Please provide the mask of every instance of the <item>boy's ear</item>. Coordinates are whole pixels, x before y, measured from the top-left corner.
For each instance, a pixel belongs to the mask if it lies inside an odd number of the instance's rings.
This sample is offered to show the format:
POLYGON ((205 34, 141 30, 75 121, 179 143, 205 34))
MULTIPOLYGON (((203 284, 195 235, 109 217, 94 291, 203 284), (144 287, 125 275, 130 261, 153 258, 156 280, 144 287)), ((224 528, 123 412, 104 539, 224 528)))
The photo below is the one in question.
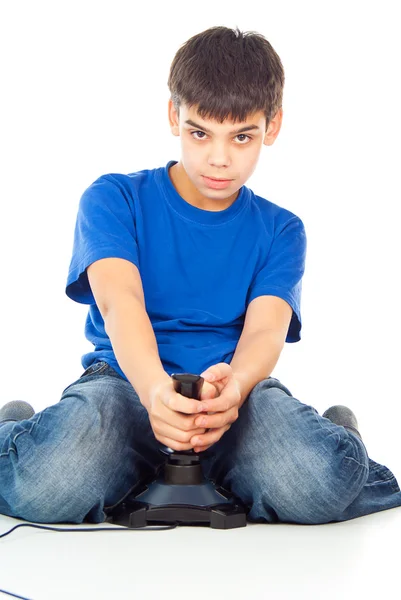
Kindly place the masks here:
POLYGON ((277 137, 280 131, 282 123, 283 114, 283 110, 284 109, 280 108, 270 122, 268 128, 264 137, 264 144, 269 146, 273 144, 277 137))
POLYGON ((173 135, 178 136, 180 135, 179 130, 179 118, 176 110, 173 103, 171 97, 168 101, 168 115, 170 127, 173 134, 173 135))

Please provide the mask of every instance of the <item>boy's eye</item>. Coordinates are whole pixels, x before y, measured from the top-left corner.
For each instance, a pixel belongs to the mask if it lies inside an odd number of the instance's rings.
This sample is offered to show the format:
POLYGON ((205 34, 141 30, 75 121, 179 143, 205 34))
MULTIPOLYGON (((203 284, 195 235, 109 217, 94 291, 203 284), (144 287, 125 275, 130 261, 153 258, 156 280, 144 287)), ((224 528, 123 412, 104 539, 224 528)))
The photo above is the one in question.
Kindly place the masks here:
MULTIPOLYGON (((203 137, 198 137, 198 134, 204 135, 206 136, 205 132, 204 132, 200 130, 195 130, 197 131, 191 131, 190 133, 193 138, 200 140, 205 138, 203 137), (194 137, 194 134, 196 134, 196 137, 194 137)), ((246 138, 250 141, 252 139, 251 136, 249 136, 245 134, 238 134, 238 135, 234 137, 239 138, 246 138)), ((246 144, 242 141, 240 141, 240 145, 244 145, 246 144)))

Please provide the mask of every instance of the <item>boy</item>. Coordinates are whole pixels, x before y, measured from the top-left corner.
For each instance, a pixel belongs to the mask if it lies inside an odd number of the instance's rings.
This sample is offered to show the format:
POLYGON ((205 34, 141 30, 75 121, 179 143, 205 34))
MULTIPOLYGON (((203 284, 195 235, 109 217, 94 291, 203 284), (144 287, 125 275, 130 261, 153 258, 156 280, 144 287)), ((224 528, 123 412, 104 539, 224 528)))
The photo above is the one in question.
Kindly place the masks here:
POLYGON ((203 452, 203 474, 237 495, 248 508, 248 521, 314 524, 345 520, 401 505, 401 492, 392 472, 368 458, 353 412, 341 405, 333 406, 321 417, 314 408, 295 399, 283 384, 271 376, 285 342, 298 342, 301 328, 300 299, 306 248, 305 228, 298 216, 254 194, 245 184, 256 167, 262 145, 272 145, 281 130, 284 74, 279 57, 262 35, 217 26, 194 36, 178 50, 172 64, 168 83, 171 94, 168 107, 172 134, 181 138, 182 157, 164 167, 127 174, 101 175, 84 193, 80 202, 66 292, 72 300, 90 305, 84 333, 95 349, 82 357, 83 375, 64 390, 60 402, 34 415, 24 402, 18 406, 31 412, 18 414, 14 403, 4 406, 0 415, 0 512, 36 522, 97 522, 142 479, 153 475, 164 460, 159 446, 203 452), (201 374, 205 380, 200 403, 175 393, 170 375, 175 372, 201 374))

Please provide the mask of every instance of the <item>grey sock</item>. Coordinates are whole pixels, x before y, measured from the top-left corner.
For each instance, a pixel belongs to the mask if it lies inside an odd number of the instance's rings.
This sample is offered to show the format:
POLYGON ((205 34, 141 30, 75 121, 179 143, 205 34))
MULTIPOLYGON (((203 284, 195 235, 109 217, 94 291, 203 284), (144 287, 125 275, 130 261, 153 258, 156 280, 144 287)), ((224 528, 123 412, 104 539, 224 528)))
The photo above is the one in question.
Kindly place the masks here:
POLYGON ((343 405, 336 405, 331 407, 324 412, 322 416, 329 419, 331 421, 336 424, 344 427, 349 430, 362 439, 361 435, 358 429, 358 423, 354 413, 347 407, 343 405))
POLYGON ((18 421, 26 419, 30 419, 35 413, 33 407, 28 403, 24 401, 20 400, 14 400, 16 401, 11 401, 4 405, 0 410, 0 423, 4 422, 13 421, 18 421))

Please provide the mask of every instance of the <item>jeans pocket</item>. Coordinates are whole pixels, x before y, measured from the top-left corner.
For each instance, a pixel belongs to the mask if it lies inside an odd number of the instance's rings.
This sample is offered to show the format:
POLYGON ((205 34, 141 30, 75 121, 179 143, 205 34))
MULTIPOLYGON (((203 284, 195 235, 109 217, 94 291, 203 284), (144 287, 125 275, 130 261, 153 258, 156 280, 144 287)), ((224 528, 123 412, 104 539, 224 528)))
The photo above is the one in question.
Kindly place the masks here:
POLYGON ((104 361, 98 361, 87 368, 84 372, 80 377, 81 378, 88 375, 92 375, 101 373, 108 367, 108 363, 104 361))
POLYGON ((98 361, 86 369, 82 375, 76 380, 70 384, 62 391, 62 397, 66 391, 71 387, 76 384, 81 382, 84 377, 103 373, 109 366, 107 362, 103 361, 98 361))

